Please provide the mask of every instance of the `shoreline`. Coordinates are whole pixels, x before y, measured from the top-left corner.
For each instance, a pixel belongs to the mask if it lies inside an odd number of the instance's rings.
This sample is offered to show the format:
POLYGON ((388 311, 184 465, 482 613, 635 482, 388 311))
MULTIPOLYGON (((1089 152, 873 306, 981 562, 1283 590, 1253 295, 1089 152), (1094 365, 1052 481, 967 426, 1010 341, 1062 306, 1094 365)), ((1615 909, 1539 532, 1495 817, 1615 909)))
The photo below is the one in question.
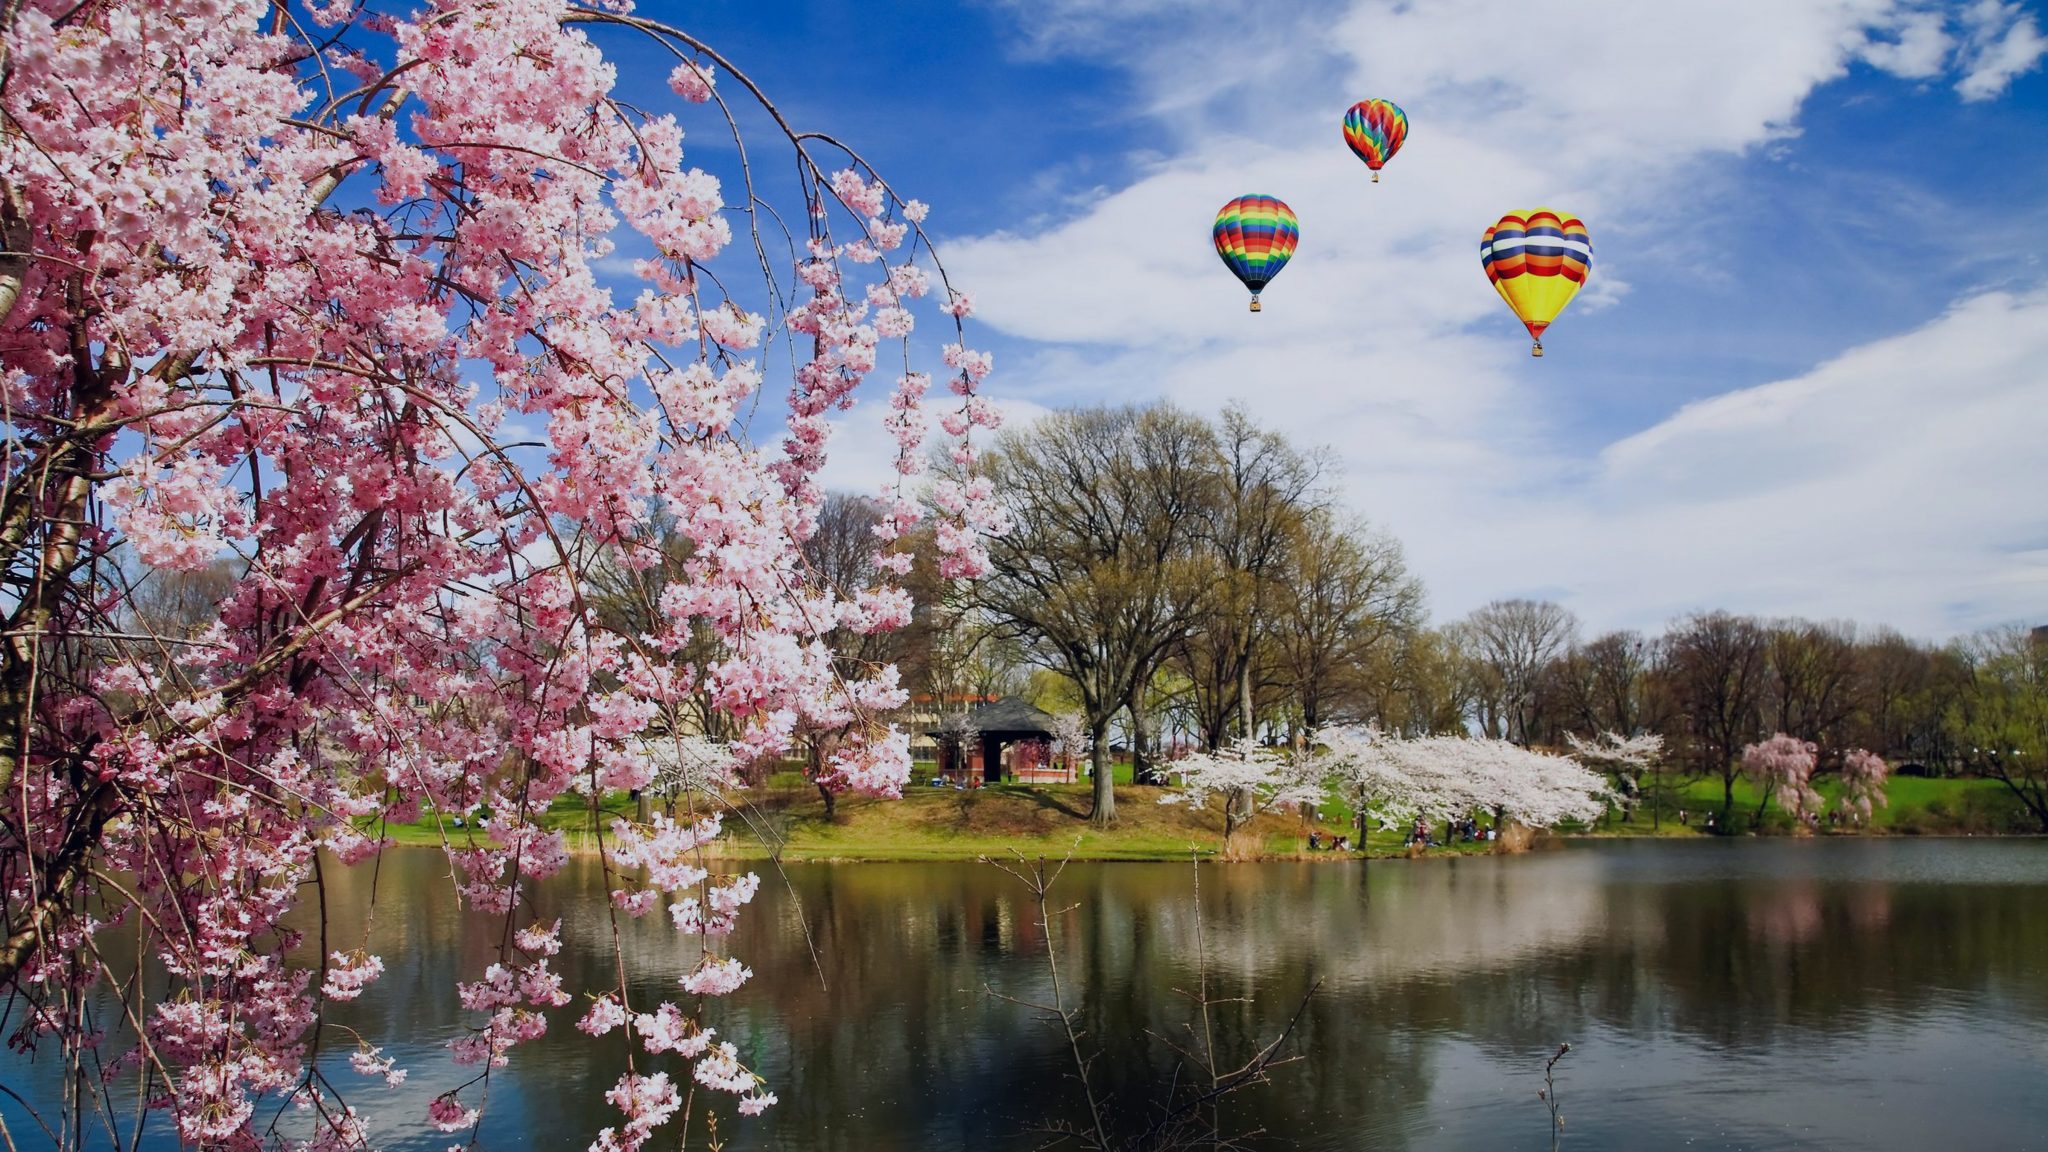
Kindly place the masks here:
MULTIPOLYGON (((1373 844, 1366 852, 1294 849, 1227 855, 1218 842, 1191 843, 1172 849, 1119 846, 1112 842, 1090 846, 1065 846, 1032 841, 997 846, 896 848, 846 844, 830 849, 784 843, 779 853, 760 841, 748 844, 722 839, 706 847, 707 859, 738 863, 835 864, 969 863, 1019 854, 1028 859, 1067 859, 1077 863, 1187 863, 1191 858, 1206 863, 1239 864, 1291 863, 1326 864, 1440 860, 1528 855, 1603 842, 1694 844, 1766 841, 1832 842, 1978 839, 1992 841, 2048 839, 2045 833, 1900 832, 1871 829, 1863 832, 1797 836, 1752 833, 1734 836, 1631 832, 1538 834, 1524 847, 1508 848, 1472 843, 1412 851, 1398 845, 1373 844)), ((571 857, 593 857, 599 850, 589 837, 572 835, 566 847, 571 857)), ((392 839, 392 847, 440 849, 441 841, 408 837, 392 839)))
MULTIPOLYGON (((717 859, 804 862, 957 862, 1015 855, 1088 861, 1185 862, 1190 859, 1319 862, 1514 854, 1514 832, 1505 841, 1459 843, 1410 853, 1397 831, 1374 831, 1359 852, 1307 851, 1305 837, 1312 828, 1355 836, 1355 817, 1338 804, 1325 805, 1312 820, 1300 813, 1262 814, 1243 827, 1226 855, 1219 813, 1159 804, 1157 787, 1119 785, 1116 825, 1100 830, 1087 820, 1092 798, 1085 785, 1002 786, 964 791, 916 789, 894 799, 843 795, 828 820, 817 792, 806 786, 765 787, 727 798, 726 833, 709 849, 717 859)), ((2040 837, 2043 832, 2016 817, 2011 805, 1987 780, 1919 780, 1902 783, 1873 823, 1860 829, 1798 833, 1774 819, 1760 834, 1713 835, 1698 826, 1616 819, 1605 828, 1559 830, 1535 834, 1533 847, 1599 840, 1707 841, 1749 839, 1807 839, 2040 837)), ((538 817, 541 825, 562 832, 567 849, 580 856, 595 852, 598 823, 634 815, 635 801, 616 793, 594 809, 587 798, 568 799, 538 817)), ((398 844, 440 847, 443 835, 459 846, 476 832, 430 820, 387 827, 384 833, 398 844)), ((1702 814, 1719 805, 1718 783, 1712 795, 1687 796, 1687 806, 1702 814)), ((1736 809, 1747 818, 1756 800, 1737 788, 1736 809)))

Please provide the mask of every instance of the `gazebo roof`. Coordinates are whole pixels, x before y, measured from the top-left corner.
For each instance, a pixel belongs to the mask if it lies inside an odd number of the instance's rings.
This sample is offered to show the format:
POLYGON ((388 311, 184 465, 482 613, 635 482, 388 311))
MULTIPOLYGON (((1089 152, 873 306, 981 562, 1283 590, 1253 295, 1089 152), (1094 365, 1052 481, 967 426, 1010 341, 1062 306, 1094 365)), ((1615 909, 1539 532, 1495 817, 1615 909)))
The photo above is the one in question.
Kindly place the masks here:
MULTIPOLYGON (((1055 735, 1054 717, 1018 697, 1010 696, 980 707, 969 714, 969 720, 977 730, 985 735, 1055 735)), ((936 727, 928 730, 926 734, 937 735, 942 731, 936 727)))

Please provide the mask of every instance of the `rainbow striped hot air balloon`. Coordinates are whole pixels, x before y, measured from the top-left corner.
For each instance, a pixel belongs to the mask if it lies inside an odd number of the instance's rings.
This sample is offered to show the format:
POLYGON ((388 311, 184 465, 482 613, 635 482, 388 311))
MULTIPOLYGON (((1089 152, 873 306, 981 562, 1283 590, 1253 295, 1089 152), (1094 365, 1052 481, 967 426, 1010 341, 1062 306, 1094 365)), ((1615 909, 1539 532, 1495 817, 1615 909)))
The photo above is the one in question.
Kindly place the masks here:
POLYGON ((1225 204, 1217 214, 1213 228, 1214 244, 1221 259, 1252 293, 1250 311, 1261 311, 1259 293, 1284 267, 1295 251, 1299 236, 1298 220, 1285 202, 1270 196, 1245 194, 1225 204))
POLYGON ((1532 211, 1509 213, 1487 229, 1481 243, 1482 264, 1491 283, 1534 338, 1533 356, 1543 356, 1542 334, 1590 276, 1592 249, 1585 225, 1575 217, 1542 207, 1532 211))
POLYGON ((1399 151, 1405 140, 1408 128, 1407 116, 1401 108, 1390 101, 1379 99, 1368 99, 1355 104, 1346 114, 1343 121, 1343 133, 1348 146, 1372 170, 1372 182, 1378 182, 1380 168, 1399 151))

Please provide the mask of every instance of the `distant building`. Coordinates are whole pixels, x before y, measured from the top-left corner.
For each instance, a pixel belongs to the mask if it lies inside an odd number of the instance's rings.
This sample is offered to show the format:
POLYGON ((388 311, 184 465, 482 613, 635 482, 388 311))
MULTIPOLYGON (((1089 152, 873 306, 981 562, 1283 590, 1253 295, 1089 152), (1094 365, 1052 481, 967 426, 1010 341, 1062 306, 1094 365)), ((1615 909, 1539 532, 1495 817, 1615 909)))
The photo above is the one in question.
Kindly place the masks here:
POLYGON ((913 697, 907 711, 902 718, 903 725, 911 732, 910 742, 913 758, 920 760, 936 759, 939 743, 933 734, 946 716, 995 702, 1000 698, 993 695, 963 694, 948 694, 941 700, 929 694, 919 694, 913 697))
POLYGON ((1075 770, 1070 763, 1054 765, 1049 748, 1056 734, 1054 717, 1017 697, 1006 697, 975 709, 966 716, 978 738, 970 747, 956 747, 946 728, 935 725, 923 734, 935 740, 939 768, 942 776, 971 778, 978 783, 997 783, 1007 777, 1023 783, 1073 782, 1075 770))

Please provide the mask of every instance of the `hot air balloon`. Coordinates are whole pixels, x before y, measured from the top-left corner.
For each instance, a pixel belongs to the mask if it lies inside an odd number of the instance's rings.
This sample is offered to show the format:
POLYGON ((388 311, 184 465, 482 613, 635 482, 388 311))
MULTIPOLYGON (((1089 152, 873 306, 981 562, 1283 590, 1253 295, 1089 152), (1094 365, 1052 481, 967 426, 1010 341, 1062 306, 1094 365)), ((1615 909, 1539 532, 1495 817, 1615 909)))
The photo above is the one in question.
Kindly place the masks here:
POLYGON ((1367 99, 1356 104, 1344 115, 1343 126, 1345 140, 1353 152, 1372 170, 1372 182, 1378 182, 1380 168, 1400 150, 1407 134, 1408 122, 1405 112, 1392 102, 1380 99, 1367 99))
POLYGON ((1213 228, 1214 244, 1221 259, 1252 293, 1249 311, 1261 311, 1259 293, 1282 269, 1294 253, 1299 239, 1298 221, 1288 205, 1273 196, 1244 195, 1225 204, 1217 214, 1213 228))
POLYGON ((1490 281, 1535 340, 1532 356, 1543 356, 1542 335, 1591 274, 1592 250, 1587 230, 1578 218, 1541 207, 1532 211, 1508 213, 1486 230, 1481 246, 1482 264, 1490 281))

